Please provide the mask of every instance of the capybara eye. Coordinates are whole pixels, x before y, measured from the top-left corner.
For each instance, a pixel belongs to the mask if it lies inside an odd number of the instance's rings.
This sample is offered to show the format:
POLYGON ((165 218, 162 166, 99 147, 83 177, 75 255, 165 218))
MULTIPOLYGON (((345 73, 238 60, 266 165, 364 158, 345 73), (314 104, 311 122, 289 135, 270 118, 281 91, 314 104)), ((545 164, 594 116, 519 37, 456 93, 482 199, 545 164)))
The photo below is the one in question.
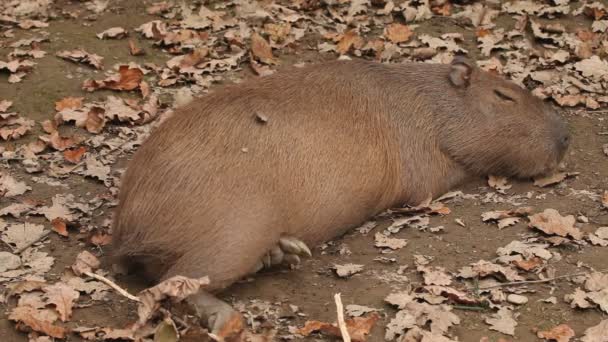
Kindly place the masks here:
POLYGON ((496 89, 495 88, 494 92, 496 96, 502 100, 506 101, 515 102, 516 102, 512 97, 506 94, 500 90, 496 89))

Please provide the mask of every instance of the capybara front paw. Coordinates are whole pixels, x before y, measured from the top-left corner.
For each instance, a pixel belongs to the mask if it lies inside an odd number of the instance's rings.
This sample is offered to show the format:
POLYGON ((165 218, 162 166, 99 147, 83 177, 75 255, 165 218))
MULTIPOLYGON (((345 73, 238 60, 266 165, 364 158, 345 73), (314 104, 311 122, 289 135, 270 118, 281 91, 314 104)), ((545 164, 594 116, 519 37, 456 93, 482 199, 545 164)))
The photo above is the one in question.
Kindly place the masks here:
POLYGON ((309 256, 313 256, 308 246, 300 240, 293 237, 286 236, 279 239, 279 243, 276 245, 268 252, 264 256, 256 265, 254 272, 258 272, 263 269, 267 269, 281 264, 296 265, 301 262, 300 257, 309 256))

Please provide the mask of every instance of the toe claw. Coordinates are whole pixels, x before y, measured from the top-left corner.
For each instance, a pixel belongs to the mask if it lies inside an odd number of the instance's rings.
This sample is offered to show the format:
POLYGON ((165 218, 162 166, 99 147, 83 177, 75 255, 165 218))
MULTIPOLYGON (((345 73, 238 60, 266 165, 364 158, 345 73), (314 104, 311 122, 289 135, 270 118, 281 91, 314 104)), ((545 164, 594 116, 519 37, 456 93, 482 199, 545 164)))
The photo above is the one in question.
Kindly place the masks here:
POLYGON ((312 257, 312 253, 308 247, 305 243, 299 240, 296 240, 296 242, 299 247, 301 251, 300 255, 305 255, 309 257, 312 257))
POLYGON ((300 249, 299 248, 297 244, 295 243, 293 238, 289 237, 284 237, 279 240, 279 244, 281 248, 285 253, 294 254, 299 254, 300 249))

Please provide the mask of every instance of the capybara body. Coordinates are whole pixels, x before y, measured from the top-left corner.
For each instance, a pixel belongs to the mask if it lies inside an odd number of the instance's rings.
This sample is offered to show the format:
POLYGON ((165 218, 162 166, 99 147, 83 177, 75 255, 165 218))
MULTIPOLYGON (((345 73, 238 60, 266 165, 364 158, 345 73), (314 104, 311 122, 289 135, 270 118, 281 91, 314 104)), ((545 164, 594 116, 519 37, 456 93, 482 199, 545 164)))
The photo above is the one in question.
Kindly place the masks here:
POLYGON ((389 65, 363 61, 338 61, 289 70, 240 84, 225 87, 190 103, 160 125, 136 152, 123 178, 113 230, 114 254, 142 263, 152 275, 162 279, 177 275, 193 277, 210 276, 212 291, 222 289, 251 272, 262 256, 275 246, 281 236, 292 236, 312 246, 337 236, 387 208, 405 204, 417 204, 430 196, 439 196, 470 176, 497 175, 528 177, 546 173, 557 166, 567 148, 568 132, 564 123, 549 106, 514 84, 472 66, 464 60, 457 59, 450 65, 410 63, 389 65))

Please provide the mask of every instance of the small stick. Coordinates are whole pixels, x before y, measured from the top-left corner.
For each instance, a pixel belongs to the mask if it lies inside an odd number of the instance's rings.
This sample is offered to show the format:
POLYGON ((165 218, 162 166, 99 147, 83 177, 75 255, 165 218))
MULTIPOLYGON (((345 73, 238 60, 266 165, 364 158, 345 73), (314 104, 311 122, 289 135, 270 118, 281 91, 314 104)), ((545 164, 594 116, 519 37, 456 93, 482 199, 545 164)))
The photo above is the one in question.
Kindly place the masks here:
POLYGON ((166 309, 161 307, 161 308, 158 309, 166 316, 169 317, 175 322, 179 324, 185 329, 189 329, 190 327, 188 323, 176 315, 174 315, 169 311, 166 309))
POLYGON ((125 297, 136 302, 140 302, 139 298, 129 293, 110 280, 100 275, 88 271, 81 272, 90 277, 100 281, 104 283, 109 286, 115 290, 120 294, 125 297))
POLYGON ((25 245, 14 251, 14 254, 19 254, 26 250, 26 249, 30 247, 34 244, 38 242, 49 235, 50 234, 50 230, 46 230, 48 231, 43 231, 37 238, 29 242, 25 245))
POLYGON ((337 319, 341 334, 344 342, 351 342, 351 339, 346 326, 343 313, 343 305, 341 300, 340 293, 336 293, 334 297, 337 310, 337 319))
MULTIPOLYGON (((520 281, 511 282, 503 283, 495 285, 480 287, 476 289, 480 290, 484 290, 502 287, 511 286, 517 286, 529 284, 545 283, 550 282, 561 279, 573 277, 583 275, 590 273, 589 271, 585 272, 582 272, 565 275, 540 280, 520 281)), ((604 273, 608 272, 608 269, 594 272, 598 273, 604 273)))

